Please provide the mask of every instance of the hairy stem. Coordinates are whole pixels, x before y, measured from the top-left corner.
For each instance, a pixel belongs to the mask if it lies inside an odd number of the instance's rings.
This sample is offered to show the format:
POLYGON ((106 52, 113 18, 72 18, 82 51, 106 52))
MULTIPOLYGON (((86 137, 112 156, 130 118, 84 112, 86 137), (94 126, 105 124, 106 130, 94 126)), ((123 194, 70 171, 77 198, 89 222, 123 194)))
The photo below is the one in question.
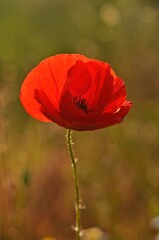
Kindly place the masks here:
POLYGON ((81 226, 80 223, 81 219, 80 206, 80 199, 79 186, 77 172, 77 159, 75 158, 73 149, 72 144, 73 146, 72 139, 72 132, 69 128, 69 130, 67 130, 66 138, 69 152, 71 161, 72 162, 73 176, 74 187, 75 195, 75 204, 76 220, 76 224, 75 228, 76 234, 76 240, 80 240, 81 238, 81 233, 80 235, 81 230, 81 226))

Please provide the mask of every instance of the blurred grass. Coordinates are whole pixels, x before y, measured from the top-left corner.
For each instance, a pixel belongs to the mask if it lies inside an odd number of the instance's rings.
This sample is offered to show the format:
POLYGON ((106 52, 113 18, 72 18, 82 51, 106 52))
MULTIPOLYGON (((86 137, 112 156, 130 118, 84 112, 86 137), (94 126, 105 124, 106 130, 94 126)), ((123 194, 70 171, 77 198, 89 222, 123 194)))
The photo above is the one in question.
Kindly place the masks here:
POLYGON ((77 52, 93 58, 97 58, 110 63, 119 76, 123 78, 127 87, 128 97, 134 104, 131 111, 123 123, 113 127, 92 132, 74 133, 74 137, 76 153, 79 159, 79 174, 81 186, 81 192, 86 208, 82 213, 82 224, 84 228, 98 226, 108 232, 111 240, 154 239, 155 232, 150 228, 150 220, 154 217, 159 215, 159 149, 158 145, 159 139, 159 86, 158 82, 159 70, 158 66, 159 58, 159 47, 158 43, 159 33, 159 8, 158 1, 128 0, 105 1, 101 0, 83 0, 79 1, 67 0, 35 0, 31 1, 21 0, 0 1, 0 28, 1 32, 0 45, 0 172, 0 239, 5 240, 29 240, 38 240, 47 236, 54 236, 57 240, 73 239, 74 234, 70 228, 74 222, 72 174, 65 141, 65 129, 59 127, 54 124, 44 124, 33 119, 25 113, 19 102, 19 90, 22 82, 28 72, 42 59, 58 53, 68 53, 77 52))

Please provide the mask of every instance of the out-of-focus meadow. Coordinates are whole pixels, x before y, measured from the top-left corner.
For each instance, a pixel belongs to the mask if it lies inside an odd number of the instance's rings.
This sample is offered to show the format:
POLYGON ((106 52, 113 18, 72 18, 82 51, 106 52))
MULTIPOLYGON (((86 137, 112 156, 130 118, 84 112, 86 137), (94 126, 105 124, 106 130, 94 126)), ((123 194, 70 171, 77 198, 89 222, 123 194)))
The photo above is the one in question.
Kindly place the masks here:
POLYGON ((23 80, 29 71, 43 59, 49 56, 59 53, 80 53, 92 58, 96 58, 110 63, 118 75, 124 79, 128 94, 128 99, 133 101, 133 107, 122 124, 96 131, 88 132, 74 132, 75 150, 79 160, 78 164, 81 194, 86 208, 82 212, 82 225, 85 229, 96 225, 109 234, 109 240, 151 240, 155 239, 157 232, 153 219, 159 215, 159 59, 159 0, 115 0, 111 1, 97 0, 9 0, 0 0, 0 240, 40 240, 47 236, 52 236, 59 240, 74 240, 74 233, 71 228, 74 223, 74 197, 71 166, 65 142, 65 136, 66 130, 52 123, 50 124, 39 122, 27 115, 19 101, 19 91, 23 80))

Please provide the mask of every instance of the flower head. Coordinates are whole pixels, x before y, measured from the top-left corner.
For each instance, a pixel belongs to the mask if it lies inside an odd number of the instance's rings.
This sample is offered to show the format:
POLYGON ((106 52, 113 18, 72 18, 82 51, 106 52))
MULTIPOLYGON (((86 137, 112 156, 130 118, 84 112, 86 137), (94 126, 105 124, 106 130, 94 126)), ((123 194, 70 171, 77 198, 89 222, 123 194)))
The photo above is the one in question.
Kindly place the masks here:
POLYGON ((33 117, 41 121, 48 122, 54 122, 63 127, 80 131, 87 130, 94 130, 120 123, 130 110, 132 103, 126 100, 126 91, 124 83, 114 72, 109 64, 107 63, 88 58, 82 55, 76 54, 61 54, 47 58, 44 60, 28 74, 22 85, 20 93, 20 99, 22 104, 28 113, 33 117))

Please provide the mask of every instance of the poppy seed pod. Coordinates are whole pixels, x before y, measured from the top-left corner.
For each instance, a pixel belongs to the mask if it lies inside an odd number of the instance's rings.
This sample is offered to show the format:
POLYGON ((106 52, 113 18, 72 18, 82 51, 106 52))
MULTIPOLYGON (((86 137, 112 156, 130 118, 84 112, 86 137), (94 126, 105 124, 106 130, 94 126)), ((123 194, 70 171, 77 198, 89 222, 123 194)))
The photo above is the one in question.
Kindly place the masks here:
POLYGON ((94 130, 120 123, 130 110, 132 103, 126 99, 126 89, 123 80, 116 75, 109 64, 104 62, 88 58, 79 54, 60 54, 48 58, 44 60, 28 74, 22 85, 20 93, 20 100, 26 111, 33 117, 41 121, 48 122, 54 122, 63 127, 79 131, 88 130, 94 130))

